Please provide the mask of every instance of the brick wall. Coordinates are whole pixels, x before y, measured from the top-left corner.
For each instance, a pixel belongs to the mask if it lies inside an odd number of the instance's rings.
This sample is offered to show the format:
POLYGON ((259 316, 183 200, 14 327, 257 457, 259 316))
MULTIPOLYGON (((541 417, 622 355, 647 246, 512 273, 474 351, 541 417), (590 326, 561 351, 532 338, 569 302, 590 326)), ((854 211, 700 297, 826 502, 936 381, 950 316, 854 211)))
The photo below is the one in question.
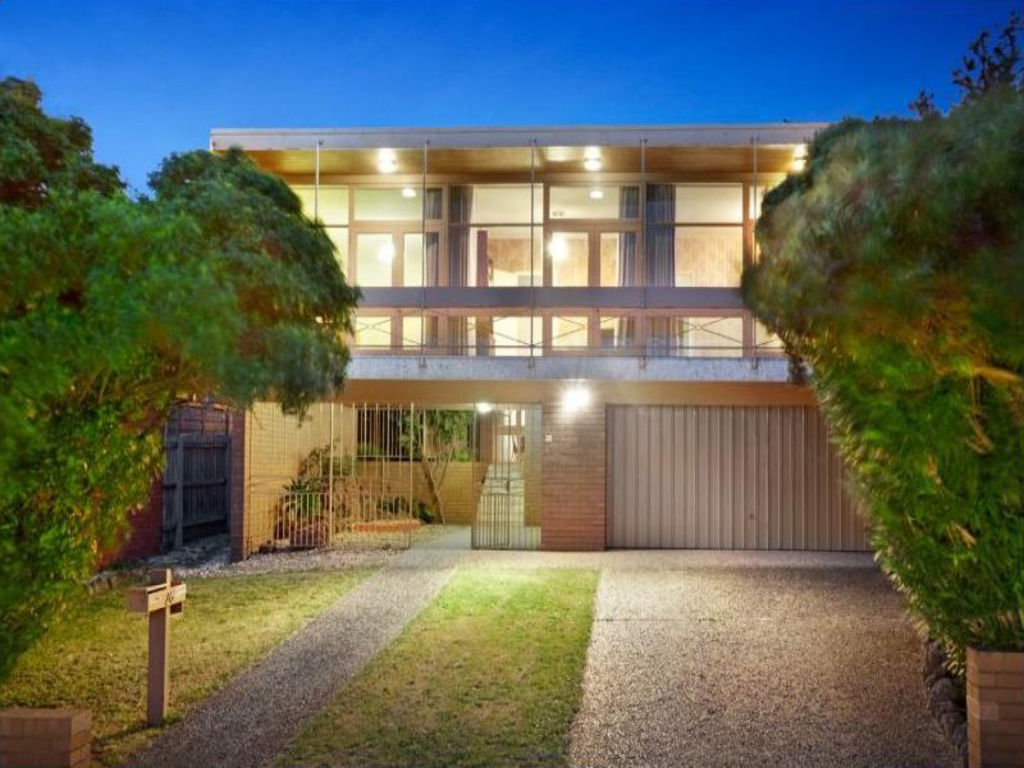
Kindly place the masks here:
POLYGON ((968 758, 971 768, 995 766, 1024 766, 1024 714, 1022 696, 1024 689, 1024 653, 980 651, 969 647, 967 657, 968 758))
POLYGON ((541 549, 554 550, 603 550, 605 546, 605 447, 606 443, 604 403, 592 403, 585 408, 574 412, 567 412, 559 402, 543 405, 541 426, 543 463, 541 477, 542 529, 541 549))

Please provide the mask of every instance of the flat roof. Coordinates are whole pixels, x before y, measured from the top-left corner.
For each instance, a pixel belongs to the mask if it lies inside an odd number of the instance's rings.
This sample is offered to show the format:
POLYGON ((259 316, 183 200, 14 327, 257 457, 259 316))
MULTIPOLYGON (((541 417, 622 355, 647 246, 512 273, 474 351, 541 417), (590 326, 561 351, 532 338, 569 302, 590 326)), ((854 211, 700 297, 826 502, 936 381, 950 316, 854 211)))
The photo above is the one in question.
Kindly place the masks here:
POLYGON ((213 128, 210 133, 211 150, 223 150, 236 145, 246 150, 271 151, 312 149, 318 144, 324 150, 393 149, 418 149, 425 146, 456 149, 529 147, 535 142, 538 147, 565 146, 627 147, 639 145, 644 139, 651 147, 727 147, 748 146, 756 141, 759 146, 790 146, 808 142, 815 133, 829 124, 824 122, 776 122, 743 124, 611 125, 543 126, 482 126, 430 128, 394 127, 302 128, 213 128))

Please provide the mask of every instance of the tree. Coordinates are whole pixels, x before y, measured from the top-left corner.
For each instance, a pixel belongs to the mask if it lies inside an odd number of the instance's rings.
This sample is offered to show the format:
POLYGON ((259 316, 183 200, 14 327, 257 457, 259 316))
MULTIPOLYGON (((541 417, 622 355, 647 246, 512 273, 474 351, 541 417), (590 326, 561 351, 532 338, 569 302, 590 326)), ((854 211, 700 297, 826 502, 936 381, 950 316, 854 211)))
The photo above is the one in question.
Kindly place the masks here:
POLYGON ((150 479, 161 466, 160 428, 172 402, 182 396, 212 394, 241 408, 262 397, 280 400, 285 411, 296 412, 341 385, 349 354, 341 340, 358 295, 344 280, 322 225, 304 219, 298 198, 279 180, 262 172, 239 151, 220 157, 201 151, 171 156, 151 178, 152 196, 133 201, 124 192, 117 170, 93 161, 89 127, 79 119, 57 119, 41 112, 39 89, 31 82, 9 78, 0 82, 0 424, 0 681, 92 569, 97 546, 108 546, 124 527, 126 511, 144 502, 150 479))
MULTIPOLYGON (((763 259, 744 274, 743 294, 757 316, 781 337, 789 353, 808 367, 812 384, 872 525, 872 541, 882 565, 907 596, 910 608, 961 665, 967 645, 1020 649, 1024 630, 1024 482, 1019 461, 1024 453, 1024 343, 1024 238, 1021 202, 1024 198, 1024 96, 1017 81, 976 66, 983 88, 966 87, 964 101, 947 115, 920 120, 847 120, 820 133, 811 145, 806 169, 767 194, 757 232, 763 259)), ((999 62, 994 72, 1013 71, 999 62)))

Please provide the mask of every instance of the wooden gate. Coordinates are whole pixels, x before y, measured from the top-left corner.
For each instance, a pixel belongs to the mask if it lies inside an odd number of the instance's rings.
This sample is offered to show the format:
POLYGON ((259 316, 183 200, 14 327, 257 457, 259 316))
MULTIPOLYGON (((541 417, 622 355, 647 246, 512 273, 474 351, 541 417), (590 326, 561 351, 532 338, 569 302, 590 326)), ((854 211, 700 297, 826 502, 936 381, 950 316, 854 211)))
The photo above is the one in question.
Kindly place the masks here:
MULTIPOLYGON (((166 461, 163 488, 163 507, 162 548, 166 550, 179 547, 189 540, 213 534, 227 532, 229 515, 230 461, 230 441, 227 428, 228 416, 226 410, 223 414, 224 428, 215 431, 179 432, 172 429, 188 422, 189 417, 174 419, 164 438, 166 461)), ((201 423, 207 427, 210 417, 201 417, 201 423)))

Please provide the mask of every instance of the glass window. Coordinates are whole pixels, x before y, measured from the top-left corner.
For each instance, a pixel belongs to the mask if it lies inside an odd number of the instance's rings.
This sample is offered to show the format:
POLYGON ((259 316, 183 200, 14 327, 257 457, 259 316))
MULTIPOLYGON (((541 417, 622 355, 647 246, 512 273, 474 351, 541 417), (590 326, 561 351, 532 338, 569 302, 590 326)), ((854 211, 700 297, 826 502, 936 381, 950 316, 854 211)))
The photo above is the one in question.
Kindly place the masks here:
MULTIPOLYGON (((531 223, 530 210, 530 185, 478 185, 460 188, 462 196, 457 204, 469 204, 471 210, 469 221, 474 224, 495 223, 500 224, 531 223)), ((534 224, 540 224, 543 220, 543 185, 535 185, 533 198, 534 208, 534 224)), ((451 221, 463 221, 465 217, 453 216, 451 221)))
POLYGON ((602 232, 600 236, 600 270, 599 285, 606 287, 619 287, 636 285, 636 257, 637 235, 631 232, 624 233, 602 232))
POLYGON ((639 194, 638 187, 601 184, 595 184, 588 186, 551 186, 550 191, 550 218, 554 220, 593 219, 635 219, 639 217, 639 194))
POLYGON ((682 223, 742 223, 742 184, 695 184, 675 185, 675 221, 682 223))
POLYGON ((363 286, 391 286, 393 277, 393 264, 395 256, 395 244, 391 234, 358 234, 356 242, 356 284, 363 286))
POLYGON ((615 348, 630 347, 635 344, 635 338, 636 318, 621 316, 602 316, 600 320, 600 346, 604 348, 615 348))
POLYGON ((585 232, 563 232, 553 234, 550 240, 548 249, 552 264, 552 286, 559 287, 588 286, 589 249, 588 236, 585 232))
POLYGON ((535 286, 541 284, 543 248, 539 228, 536 228, 531 255, 530 227, 472 227, 469 232, 469 284, 504 287, 529 287, 531 283, 531 266, 535 286))
POLYGON ((554 316, 552 320, 552 326, 551 347, 556 348, 568 348, 573 349, 586 348, 588 344, 588 319, 584 316, 554 316))
MULTIPOLYGON (((497 356, 521 356, 530 354, 531 332, 531 316, 526 316, 493 317, 492 323, 493 353, 497 356)), ((532 318, 533 342, 536 346, 534 354, 539 354, 542 340, 542 320, 539 316, 532 318)))
POLYGON ((425 255, 423 246, 424 238, 423 233, 405 233, 403 239, 403 270, 402 281, 403 285, 408 287, 431 286, 437 285, 438 249, 439 234, 435 232, 427 232, 426 237, 427 247, 425 255))
POLYGON ((335 247, 335 256, 344 275, 348 276, 348 228, 327 227, 325 231, 335 247))
POLYGON ((696 317, 675 319, 676 341, 679 355, 690 357, 741 357, 743 352, 742 330, 742 318, 738 316, 731 317, 696 317))
POLYGON ((327 226, 345 225, 348 223, 349 203, 349 191, 347 186, 327 185, 320 185, 317 197, 314 185, 296 185, 291 188, 299 198, 302 204, 303 213, 310 218, 318 217, 327 226))
MULTIPOLYGON (((421 220, 424 206, 421 197, 422 188, 418 185, 410 186, 401 187, 373 188, 359 188, 355 189, 354 215, 357 220, 366 221, 402 221, 421 220)), ((427 188, 427 219, 441 219, 441 191, 437 188, 427 188)))
POLYGON ((428 349, 436 347, 438 342, 438 317, 429 315, 424 317, 410 315, 402 317, 401 347, 406 348, 418 348, 421 344, 421 333, 423 346, 428 349))
POLYGON ((366 317, 359 314, 355 321, 354 333, 356 346, 360 347, 385 349, 391 347, 391 316, 366 317))
POLYGON ((743 262, 743 227, 675 227, 675 285, 683 287, 739 287, 743 262))

